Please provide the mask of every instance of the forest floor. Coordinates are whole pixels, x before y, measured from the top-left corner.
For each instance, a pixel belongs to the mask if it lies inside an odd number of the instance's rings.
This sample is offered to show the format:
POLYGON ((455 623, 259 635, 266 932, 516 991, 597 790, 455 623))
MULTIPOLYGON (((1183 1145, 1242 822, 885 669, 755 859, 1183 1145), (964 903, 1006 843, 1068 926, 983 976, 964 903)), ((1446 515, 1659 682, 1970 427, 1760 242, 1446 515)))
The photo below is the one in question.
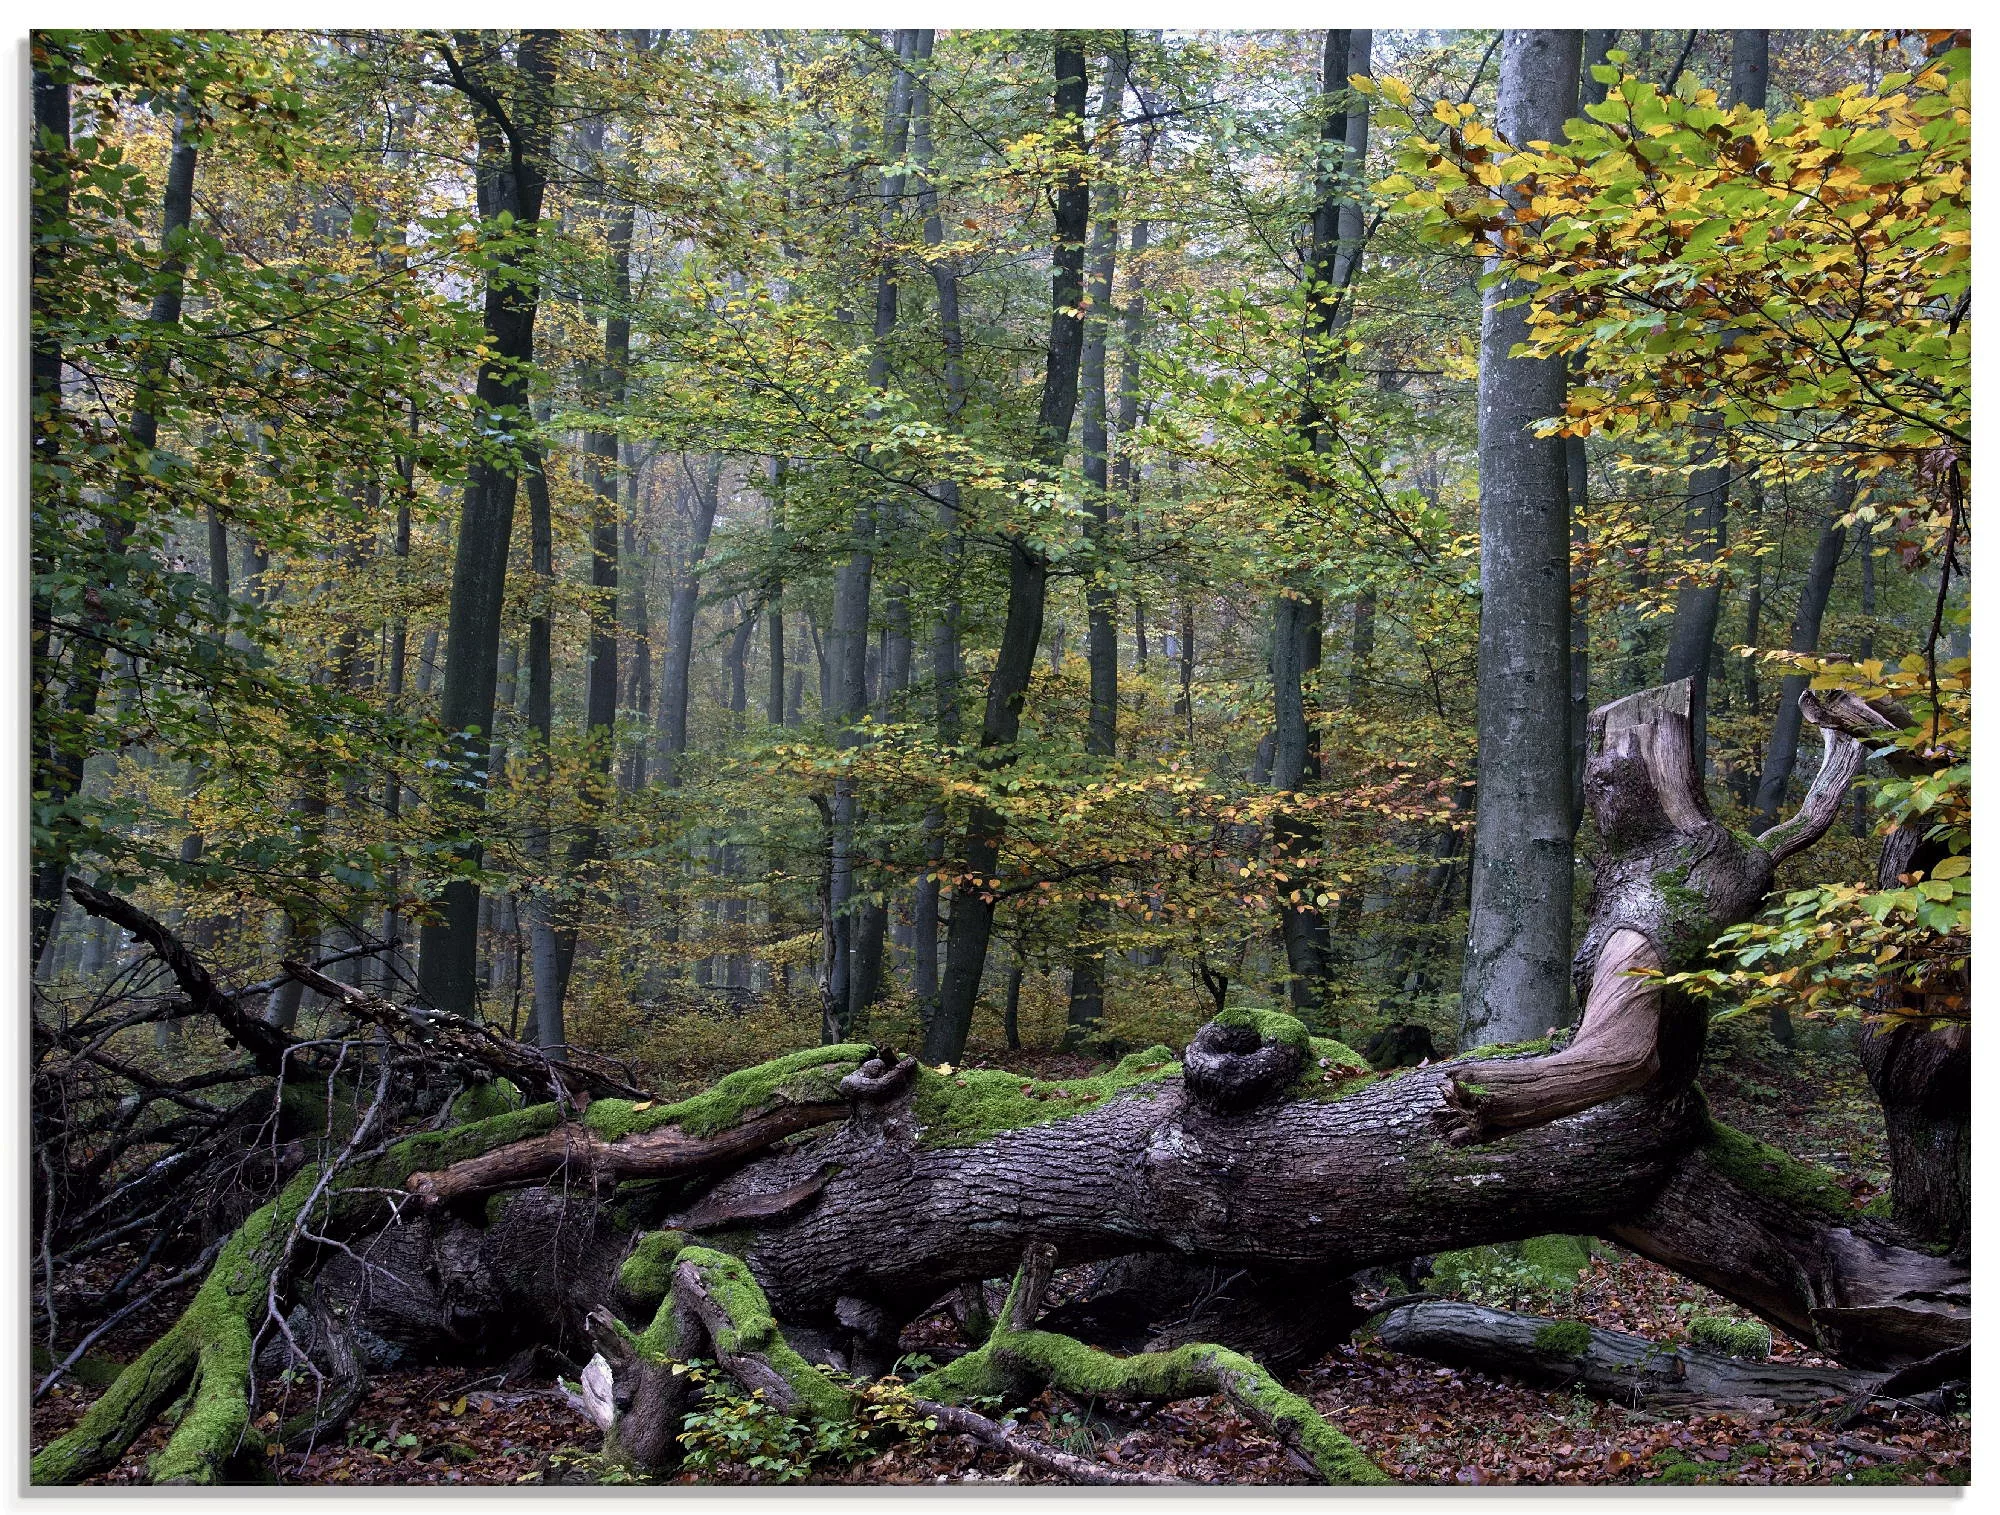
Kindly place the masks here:
MULTIPOLYGON (((1291 1382, 1400 1484, 1765 1485, 1960 1484, 1969 1478, 1970 1419, 1876 1406, 1858 1417, 1838 1403, 1815 1413, 1660 1415, 1388 1352, 1367 1333, 1292 1376, 1291 1382)), ((488 1364, 376 1374, 348 1426, 332 1444, 270 1456, 264 1478, 288 1485, 498 1485, 564 1481, 564 1466, 600 1439, 551 1383, 546 1368, 511 1382, 488 1364)), ((1811 1034, 1797 1050, 1779 1049, 1762 1030, 1736 1025, 1715 1037, 1703 1083, 1717 1117, 1835 1171, 1862 1207, 1885 1183, 1880 1117, 1856 1060, 1835 1037, 1811 1034)), ((1046 1392, 1028 1410, 1028 1433, 1115 1464, 1212 1484, 1307 1482, 1280 1447, 1218 1399, 1149 1407, 1093 1404, 1046 1392)), ((1574 1290, 1549 1289, 1504 1272, 1464 1284, 1477 1301, 1679 1343, 1691 1314, 1730 1313, 1722 1298, 1623 1249, 1600 1243, 1574 1290)), ((807 1482, 856 1484, 1043 1483, 1051 1477, 957 1436, 941 1436, 800 1474, 807 1482)), ((72 1425, 102 1388, 65 1382, 33 1409, 32 1437, 37 1448, 72 1425)), ((112 1361, 127 1361, 172 1320, 182 1300, 163 1299, 120 1325, 96 1351, 112 1361)), ((137 1483, 167 1434, 156 1425, 99 1484, 137 1483)), ((1009 1053, 1008 1065, 1049 1077, 1089 1071, 1082 1059, 1009 1053)), ((127 1264, 111 1256, 61 1281, 61 1292, 99 1290, 127 1264)), ((916 1351, 951 1345, 947 1316, 914 1326, 904 1345, 916 1351)), ((1774 1360, 1813 1361, 1808 1347, 1774 1332, 1774 1360)), ((712 1482, 755 1482, 721 1473, 712 1482)), ((277 1421, 270 1411, 252 1433, 277 1421)))

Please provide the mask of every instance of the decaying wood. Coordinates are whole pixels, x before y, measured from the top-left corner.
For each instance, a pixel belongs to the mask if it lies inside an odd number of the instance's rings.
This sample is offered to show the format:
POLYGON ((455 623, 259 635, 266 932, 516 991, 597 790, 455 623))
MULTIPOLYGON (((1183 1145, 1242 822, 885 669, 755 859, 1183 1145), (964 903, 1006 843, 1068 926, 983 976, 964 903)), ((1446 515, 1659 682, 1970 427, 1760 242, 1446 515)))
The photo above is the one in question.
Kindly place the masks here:
POLYGON ((839 1119, 850 1108, 844 1103, 785 1104, 708 1136, 690 1136, 674 1125, 608 1140, 573 1122, 546 1134, 518 1142, 438 1171, 413 1174, 405 1186, 425 1204, 432 1205, 550 1179, 595 1186, 627 1179, 655 1180, 693 1176, 731 1167, 792 1134, 839 1119))
POLYGON ((438 1060, 459 1065, 484 1077, 507 1077, 534 1098, 582 1102, 599 1096, 643 1100, 652 1096, 617 1075, 624 1071, 606 1059, 577 1048, 569 1051, 563 1061, 551 1060, 541 1049, 516 1040, 483 1023, 429 1007, 399 1005, 381 997, 328 978, 308 966, 287 960, 282 966, 306 986, 334 1001, 352 1019, 381 1027, 403 1038, 419 1041, 438 1060))
POLYGON ((1601 845, 1587 931, 1575 958, 1574 975, 1584 1021, 1570 1046, 1549 1056, 1453 1063, 1454 1088, 1441 1121, 1447 1140, 1463 1145, 1569 1114, 1666 1077, 1692 1077, 1705 1028, 1699 1007, 1639 975, 1675 974, 1696 967, 1722 929, 1752 917, 1769 891, 1776 865, 1824 835, 1866 753, 1861 738, 1891 728, 1889 718, 1845 693, 1803 696, 1800 709, 1822 732, 1826 746, 1818 775, 1798 814, 1751 842, 1722 826, 1711 813, 1691 734, 1692 682, 1684 680, 1609 703, 1593 712, 1583 788, 1601 845))
MULTIPOLYGON (((1139 1362, 1069 1343, 1036 1322, 1056 1255, 1068 1266, 1148 1254, 1189 1260, 1303 1291, 1409 1256, 1560 1231, 1607 1235, 1694 1278, 1864 1374, 1949 1365, 1970 1339, 1969 1270, 1791 1174, 1758 1172, 1768 1150, 1714 1127, 1694 1081, 1706 1022, 1685 999, 1633 970, 1681 971, 1700 962, 1717 929, 1754 911, 1769 886, 1774 856, 1806 844, 1832 815, 1823 795, 1758 842, 1733 836, 1710 818, 1692 762, 1685 685, 1647 692, 1597 711, 1586 787, 1604 850, 1577 976, 1588 1013, 1573 1045, 1543 1058, 1481 1058, 1300 1094, 1298 1030, 1205 1026, 1182 1072, 1158 1072, 1039 1124, 936 1126, 958 1094, 952 1079, 883 1052, 846 1076, 838 1099, 775 1106, 702 1136, 671 1126, 606 1140, 577 1121, 405 1179, 424 1201, 373 1225, 366 1270, 345 1250, 324 1259, 316 1291, 350 1309, 348 1320, 415 1350, 512 1340, 585 1320, 608 1363, 626 1337, 602 1311, 636 1221, 600 1201, 606 1182, 720 1176, 680 1221, 745 1227, 741 1255, 682 1256, 672 1267, 674 1350, 714 1356, 735 1379, 781 1406, 828 1388, 799 1369, 785 1333, 849 1343, 852 1366, 878 1365, 882 1344, 954 1288, 1019 1271, 1012 1303, 992 1335, 1027 1377, 1132 1385, 1139 1397, 1232 1391, 1255 1413, 1269 1373, 1211 1341, 1139 1362), (497 1211, 453 1209, 444 1202, 509 1187, 520 1191, 497 1211), (393 1255, 394 1287, 367 1271, 393 1255)), ((1829 733, 1819 792, 1851 776, 1863 717, 1832 700, 1807 711, 1829 733)), ((613 1422, 657 1443, 680 1390, 654 1383, 652 1430, 615 1401, 656 1368, 618 1359, 607 1374, 613 1422)), ((411 1038, 425 1022, 331 984, 355 1016, 411 1038)), ((462 1025, 434 1019, 432 1047, 455 1047, 462 1025)), ((670 1225, 668 1194, 630 1201, 670 1225)), ((83 1467, 69 1449, 49 1467, 83 1467)))
POLYGON ((1633 1335, 1458 1302, 1436 1301, 1406 1305, 1390 1312, 1380 1324, 1380 1339, 1386 1347, 1446 1364, 1505 1374, 1556 1385, 1573 1385, 1622 1404, 1694 1409, 1798 1408, 1867 1393, 1879 1387, 1885 1375, 1800 1365, 1746 1361, 1684 1345, 1674 1347, 1633 1335), (1565 1332, 1570 1327, 1585 1333, 1579 1348, 1565 1332))
POLYGON ((1603 1235, 1718 1291, 1762 1318, 1850 1366, 1896 1370, 1970 1342, 1972 1281, 1966 1260, 1933 1255, 1889 1223, 1813 1201, 1809 1194, 1748 1186, 1732 1173, 1714 1144, 1697 1144, 1682 1157, 1668 1181, 1603 1235))

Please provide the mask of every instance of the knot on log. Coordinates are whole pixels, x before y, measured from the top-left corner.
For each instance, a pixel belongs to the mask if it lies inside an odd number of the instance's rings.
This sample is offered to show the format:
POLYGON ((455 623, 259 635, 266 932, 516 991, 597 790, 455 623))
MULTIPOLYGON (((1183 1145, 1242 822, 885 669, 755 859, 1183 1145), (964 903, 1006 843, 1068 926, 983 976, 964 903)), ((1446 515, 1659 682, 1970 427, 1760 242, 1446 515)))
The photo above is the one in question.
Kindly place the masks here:
POLYGON ((1291 1017, 1271 1013, 1230 1011, 1204 1024, 1188 1046, 1184 1058, 1184 1086, 1200 1106, 1216 1114, 1239 1113, 1276 1099, 1297 1079, 1306 1062, 1307 1042, 1303 1026, 1291 1017))
POLYGON ((918 1064, 915 1057, 907 1056, 897 1059, 891 1050, 884 1048, 839 1082, 839 1092, 848 1099, 857 1103, 879 1104, 894 1098, 910 1086, 916 1074, 918 1064))

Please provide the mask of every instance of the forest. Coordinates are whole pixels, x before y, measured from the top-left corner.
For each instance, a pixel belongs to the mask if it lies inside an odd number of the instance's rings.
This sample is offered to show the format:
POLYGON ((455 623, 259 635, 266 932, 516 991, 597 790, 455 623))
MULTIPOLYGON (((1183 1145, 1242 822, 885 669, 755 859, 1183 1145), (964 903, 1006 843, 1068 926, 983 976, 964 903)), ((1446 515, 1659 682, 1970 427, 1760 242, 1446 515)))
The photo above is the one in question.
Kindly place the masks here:
POLYGON ((29 965, 24 1210, 33 1484, 1965 1484, 1971 1448, 1970 32, 1962 30, 329 30, 39 30, 29 41, 29 965))

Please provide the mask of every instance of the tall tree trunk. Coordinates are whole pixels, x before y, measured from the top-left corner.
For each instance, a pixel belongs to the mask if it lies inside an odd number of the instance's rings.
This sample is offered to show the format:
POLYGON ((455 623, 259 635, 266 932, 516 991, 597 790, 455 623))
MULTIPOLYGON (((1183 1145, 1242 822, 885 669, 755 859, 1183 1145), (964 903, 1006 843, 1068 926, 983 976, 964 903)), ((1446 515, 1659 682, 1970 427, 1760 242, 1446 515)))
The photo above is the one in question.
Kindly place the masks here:
MULTIPOLYGON (((829 1044, 842 1042, 880 991, 881 930, 886 918, 879 906, 862 907, 857 901, 853 854, 859 801, 853 779, 844 775, 836 780, 830 808, 828 895, 833 932, 822 1019, 822 1039, 829 1044)), ((888 507, 865 502, 854 509, 849 557, 836 574, 831 641, 835 664, 835 706, 828 714, 842 748, 861 741, 858 723, 869 704, 868 645, 878 512, 888 507)), ((867 380, 872 391, 884 389, 890 377, 888 341, 899 317, 899 277, 889 247, 889 237, 907 177, 903 172, 884 175, 876 216, 879 268, 874 284, 875 312, 867 380)), ((889 79, 882 129, 883 163, 900 165, 907 149, 912 108, 912 65, 917 39, 914 29, 895 31, 896 64, 889 79)))
POLYGON ((660 705, 662 775, 668 786, 677 787, 682 779, 681 760, 688 747, 688 721, 693 643, 700 596, 700 571, 718 510, 722 462, 720 454, 710 455, 705 471, 698 475, 683 455, 681 465, 691 499, 688 543, 678 555, 677 570, 669 599, 667 647, 663 663, 660 705))
POLYGON ((625 786, 629 791, 642 788, 647 780, 654 688, 649 596, 650 538, 641 534, 639 516, 639 473, 647 455, 628 449, 632 455, 625 488, 621 582, 624 586, 633 652, 627 686, 627 700, 635 718, 636 733, 626 759, 625 786))
MULTIPOLYGON (((465 862, 476 863, 481 854, 472 819, 484 808, 488 751, 491 742, 506 572, 521 458, 518 430, 529 423, 528 375, 539 294, 530 251, 540 218, 551 127, 551 89, 560 41, 557 31, 524 32, 512 67, 503 66, 492 43, 463 33, 441 53, 454 83, 473 105, 478 137, 477 197, 481 221, 490 227, 504 214, 511 222, 512 249, 499 253, 485 292, 485 346, 474 401, 489 433, 506 438, 476 452, 468 470, 455 552, 440 721, 447 735, 446 761, 457 794, 449 826, 459 833, 458 849, 465 862)), ((457 877, 443 889, 443 918, 422 930, 419 980, 425 999, 439 1009, 475 1015, 479 885, 457 877)))
MULTIPOLYGON (((1788 647, 1793 652, 1817 652, 1821 624, 1844 547, 1846 531, 1839 521, 1852 506, 1857 487, 1852 475, 1843 471, 1833 479, 1833 496, 1816 543, 1792 625, 1788 647)), ((1756 796, 1755 815, 1762 826, 1774 824, 1795 766, 1801 729, 1800 697, 1810 685, 1809 675, 1794 672, 1782 680, 1772 734, 1756 796)))
MULTIPOLYGON (((1722 458, 1721 421, 1713 415, 1696 420, 1699 453, 1708 460, 1690 476, 1686 511, 1687 533, 1701 571, 1701 580, 1679 591, 1663 679, 1692 678, 1696 695, 1694 733, 1698 757, 1706 773, 1709 678, 1722 591, 1717 564, 1726 542, 1728 496, 1733 471, 1722 458)), ((1731 104, 1763 109, 1768 55, 1767 31, 1735 31, 1733 37, 1731 104)))
MULTIPOLYGON (((1044 480, 1056 477, 1066 450, 1078 394, 1083 328, 1080 311, 1090 192, 1079 167, 1063 172, 1055 194, 1051 325, 1032 467, 1044 480)), ((1041 634, 1049 568, 1042 554, 1014 535, 1008 545, 1009 580, 1006 619, 989 682, 979 746, 987 766, 1009 762, 1041 634)), ((939 1006, 925 1032, 924 1057, 933 1064, 961 1060, 982 977, 996 902, 990 891, 968 885, 955 890, 939 1006)), ((1087 61, 1078 38, 1058 32, 1053 49, 1055 135, 1080 158, 1085 148, 1084 117, 1087 106, 1087 61)), ((998 865, 1006 819, 986 805, 976 805, 960 847, 961 872, 969 878, 990 879, 998 865)))
MULTIPOLYGON (((930 657, 937 738, 941 746, 956 746, 960 732, 959 683, 960 582, 963 556, 963 530, 956 479, 939 481, 936 524, 944 562, 945 588, 931 632, 930 657)), ((943 861, 946 819, 942 806, 932 805, 923 821, 925 868, 914 889, 912 982, 921 1020, 926 1023, 936 1011, 939 991, 938 957, 941 893, 938 871, 943 861)), ((937 299, 945 426, 957 432, 964 407, 963 335, 959 312, 959 272, 955 257, 933 255, 927 258, 937 299)), ((911 145, 926 247, 939 248, 944 240, 937 194, 929 176, 933 150, 929 65, 934 45, 934 30, 918 30, 913 57, 918 67, 912 98, 911 145)))
MULTIPOLYGON (((56 814, 82 790, 106 667, 106 639, 96 634, 75 638, 60 715, 52 720, 44 709, 32 788, 47 798, 40 803, 56 814)), ((148 325, 171 330, 180 324, 187 264, 186 235, 190 224, 197 153, 195 124, 185 113, 177 116, 163 191, 159 266, 146 319, 148 325)), ((121 566, 133 522, 135 481, 145 473, 158 439, 159 413, 170 374, 165 356, 148 356, 137 370, 133 407, 123 439, 130 456, 111 503, 97 511, 103 542, 103 570, 115 587, 125 575, 121 566)), ((45 79, 35 92, 36 126, 43 211, 67 221, 68 88, 45 79), (62 160, 52 160, 44 143, 61 142, 62 160)), ((59 916, 74 842, 68 826, 59 820, 36 854, 31 885, 30 963, 38 961, 59 916)), ((41 396, 51 420, 60 410, 61 354, 52 336, 31 349, 31 381, 56 384, 55 394, 41 396)), ((44 677, 45 696, 53 696, 53 678, 44 677)), ((46 468, 53 455, 44 450, 36 455, 46 468)), ((48 654, 46 637, 40 638, 45 666, 48 654)), ((86 612, 100 622, 106 611, 86 612)))
MULTIPOLYGON (((1105 581, 1113 538, 1107 369, 1107 341, 1118 248, 1118 189, 1110 176, 1099 186, 1089 256, 1089 313, 1080 361, 1081 445, 1089 518, 1085 528, 1093 570, 1084 590, 1088 615, 1087 650, 1090 691, 1086 753, 1106 760, 1115 756, 1118 703, 1118 635, 1116 594, 1105 581)), ((1104 941, 1109 925, 1109 909, 1101 900, 1085 899, 1077 908, 1065 1044, 1074 1045, 1096 1032, 1105 1008, 1104 941)), ((1099 113, 1099 154, 1108 166, 1116 163, 1126 84, 1121 54, 1108 52, 1099 113)))
MULTIPOLYGON (((1317 455, 1329 454, 1336 418, 1326 413, 1326 391, 1342 368, 1338 342, 1351 314, 1351 288, 1359 270, 1363 225, 1353 188, 1364 167, 1368 126, 1365 97, 1351 97, 1347 79, 1372 70, 1371 30, 1329 30, 1324 41, 1321 77, 1321 160, 1318 198, 1312 218, 1312 254, 1307 302, 1306 365, 1310 396, 1299 421, 1301 430, 1317 455)), ((1308 583, 1290 585, 1274 601, 1272 659, 1275 733, 1271 782, 1280 792, 1301 792, 1319 781, 1321 763, 1305 692, 1321 661, 1323 605, 1308 583)), ((1280 888, 1280 929, 1286 955, 1291 1006, 1313 1020, 1324 1011, 1326 989, 1334 968, 1330 930, 1306 883, 1322 838, 1318 827, 1286 810, 1272 819, 1273 858, 1290 873, 1289 886, 1280 888)), ((1364 632, 1373 644, 1373 596, 1365 591, 1355 607, 1356 654, 1364 632)))
POLYGON ((1582 779, 1587 753, 1587 719, 1591 708, 1589 604, 1588 579, 1580 576, 1573 556, 1588 549, 1587 523, 1589 475, 1586 443, 1582 437, 1564 438, 1564 457, 1571 521, 1572 561, 1571 572, 1570 678, 1571 836, 1580 829, 1584 811, 1582 779))
MULTIPOLYGON (((620 506, 618 433, 613 429, 586 432, 585 446, 592 497, 590 528, 592 598, 589 602, 585 729, 589 769, 599 783, 600 793, 589 797, 590 818, 578 830, 568 849, 567 870, 573 887, 580 887, 601 845, 594 814, 609 784, 614 760, 618 696, 618 617, 620 506)), ((611 299, 605 311, 602 363, 588 390, 602 412, 615 416, 624 404, 630 355, 631 257, 636 210, 629 202, 616 207, 607 230, 607 258, 611 299)), ((555 1013, 559 1018, 574 962, 579 930, 573 905, 568 919, 561 922, 556 937, 555 1013)), ((603 179, 602 126, 598 124, 594 149, 603 179)))
MULTIPOLYGON (((786 650, 782 579, 774 576, 767 587, 768 605, 768 679, 765 718, 773 729, 782 728, 786 723, 786 650)), ((785 541, 783 501, 785 473, 783 459, 774 455, 767 460, 770 496, 769 528, 774 558, 779 558, 785 541)))
MULTIPOLYGON (((530 754, 530 819, 523 845, 532 869, 549 874, 552 851, 550 808, 553 664, 552 659, 552 617, 554 588, 553 527, 550 494, 539 448, 529 455, 525 476, 530 506, 530 574, 533 581, 527 635, 526 739, 530 754)), ((533 1041, 553 1060, 564 1060, 566 1050, 565 1005, 566 983, 553 878, 545 878, 530 894, 526 913, 532 993, 533 1041)))
MULTIPOLYGON (((1487 290, 1482 315, 1479 397, 1481 596, 1478 666, 1477 812, 1472 871, 1473 893, 1461 999, 1461 1045, 1530 1038, 1568 1022, 1572 872, 1569 716, 1569 512, 1564 443, 1532 434, 1533 422, 1561 413, 1566 383, 1562 361, 1510 357, 1528 333, 1525 308, 1503 304, 1526 293, 1522 285, 1506 281, 1487 290)), ((1504 35, 1497 125, 1508 143, 1561 139, 1576 98, 1582 34, 1564 30, 1507 30, 1504 35)))
MULTIPOLYGON (((1726 462, 1711 461, 1696 469, 1689 479, 1685 516, 1686 539, 1692 544, 1699 579, 1678 591, 1663 678, 1666 683, 1690 678, 1694 691, 1694 736, 1698 759, 1706 772, 1706 736, 1709 669, 1721 598, 1721 584, 1717 564, 1726 539, 1728 494, 1732 471, 1726 462)), ((1706 415, 1696 421, 1699 454, 1710 460, 1720 458, 1720 420, 1706 415)))

